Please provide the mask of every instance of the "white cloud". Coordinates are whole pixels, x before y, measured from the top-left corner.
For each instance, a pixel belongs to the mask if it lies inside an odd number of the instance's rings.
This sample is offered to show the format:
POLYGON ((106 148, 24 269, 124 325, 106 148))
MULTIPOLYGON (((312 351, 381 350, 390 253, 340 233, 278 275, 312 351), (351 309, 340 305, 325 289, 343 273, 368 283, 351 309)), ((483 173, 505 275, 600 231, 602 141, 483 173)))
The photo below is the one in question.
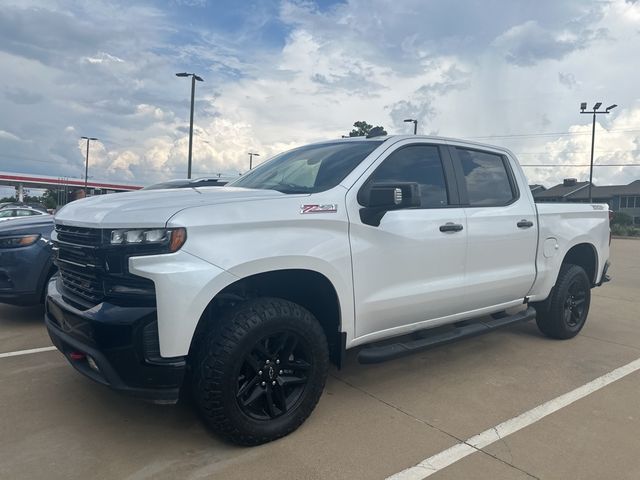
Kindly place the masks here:
POLYGON ((567 73, 559 72, 558 75, 558 79, 560 83, 570 89, 574 89, 577 85, 577 81, 575 77, 572 73, 567 73))
MULTIPOLYGON (((589 132, 589 120, 577 112, 580 101, 615 101, 621 107, 603 123, 610 131, 596 133, 602 161, 633 161, 636 137, 621 125, 639 125, 636 85, 640 79, 633 60, 640 49, 640 6, 620 0, 605 4, 596 1, 568 0, 549 2, 534 10, 526 0, 507 1, 498 9, 469 0, 452 7, 448 2, 352 0, 322 8, 311 2, 283 0, 275 18, 271 9, 249 3, 241 27, 218 30, 174 16, 159 6, 116 4, 96 0, 74 9, 68 0, 7 2, 0 14, 0 68, 15 74, 3 77, 0 99, 0 162, 15 154, 26 160, 6 164, 11 168, 57 175, 82 176, 85 144, 77 140, 81 134, 101 138, 91 147, 90 174, 97 178, 145 183, 186 175, 190 84, 174 76, 175 71, 197 71, 206 81, 197 84, 193 168, 196 175, 235 174, 248 168, 247 151, 259 151, 261 161, 286 148, 347 133, 356 119, 383 126, 391 133, 410 132, 403 118, 419 118, 421 132, 466 137, 548 132, 589 132), (263 42, 260 36, 274 33, 278 29, 280 41, 263 42), (7 137, 8 133, 26 141, 19 144, 7 137)), ((486 138, 482 141, 510 146, 527 163, 585 163, 588 135, 486 138)), ((570 174, 584 179, 584 171, 568 168, 528 169, 532 182, 555 183, 570 174)), ((596 180, 625 183, 640 176, 640 169, 598 169, 596 180)), ((180 14, 208 15, 213 4, 194 9, 180 8, 180 14)))
POLYGON ((542 60, 553 59, 558 60, 575 51, 585 49, 594 41, 606 39, 608 35, 607 28, 599 28, 595 30, 588 28, 577 28, 554 31, 543 27, 534 20, 530 20, 522 24, 514 26, 495 39, 493 45, 504 54, 507 61, 516 65, 523 66, 533 65, 542 60))
POLYGON ((20 141, 21 139, 16 135, 4 130, 0 130, 0 138, 15 141, 20 141))
MULTIPOLYGON (((568 131, 576 135, 564 136, 546 143, 542 154, 527 158, 526 163, 534 164, 539 163, 551 164, 558 163, 570 165, 584 165, 579 167, 527 169, 528 174, 538 179, 538 183, 549 185, 556 183, 560 177, 567 178, 573 177, 583 181, 589 179, 589 172, 591 133, 591 124, 575 125, 569 127, 568 131)), ((619 112, 613 111, 611 120, 605 122, 600 115, 596 124, 594 159, 594 165, 640 164, 640 104, 633 108, 624 109, 619 112)), ((640 178, 640 167, 635 166, 623 167, 607 167, 595 166, 593 184, 600 185, 630 183, 631 178, 640 178)))
POLYGON ((120 58, 105 52, 100 52, 96 55, 91 57, 83 57, 85 61, 91 64, 114 63, 124 63, 124 60, 120 58))

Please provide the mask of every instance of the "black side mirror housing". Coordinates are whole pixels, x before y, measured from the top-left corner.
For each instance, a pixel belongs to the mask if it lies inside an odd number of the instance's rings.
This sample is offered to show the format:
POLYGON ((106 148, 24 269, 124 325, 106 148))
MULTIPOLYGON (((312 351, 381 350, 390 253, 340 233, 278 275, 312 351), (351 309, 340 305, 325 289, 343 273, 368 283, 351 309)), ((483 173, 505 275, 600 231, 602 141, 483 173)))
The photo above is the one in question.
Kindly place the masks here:
POLYGON ((358 202, 365 207, 360 210, 360 216, 363 223, 374 226, 379 226, 381 220, 387 211, 402 209, 419 207, 421 205, 420 198, 420 184, 413 182, 403 182, 401 183, 374 183, 360 191, 358 195, 358 202))

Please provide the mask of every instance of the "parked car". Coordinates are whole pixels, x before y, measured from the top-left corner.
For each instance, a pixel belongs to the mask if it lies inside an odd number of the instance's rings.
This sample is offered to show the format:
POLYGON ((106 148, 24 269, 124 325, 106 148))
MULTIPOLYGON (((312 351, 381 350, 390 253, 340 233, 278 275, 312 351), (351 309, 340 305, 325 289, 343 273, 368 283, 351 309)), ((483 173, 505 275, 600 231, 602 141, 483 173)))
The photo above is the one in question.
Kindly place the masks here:
POLYGON ((22 202, 5 202, 0 204, 0 210, 5 208, 18 207, 26 207, 35 209, 40 211, 44 213, 48 213, 48 210, 45 205, 35 202, 26 203, 22 202))
POLYGON ((56 270, 51 254, 52 246, 50 239, 54 224, 52 215, 37 215, 28 217, 17 218, 9 222, 0 223, 0 302, 18 305, 32 305, 43 302, 47 282, 56 270))
POLYGON ((0 222, 21 217, 27 217, 39 215, 47 215, 47 213, 35 208, 24 206, 8 206, 0 209, 0 222))
POLYGON ((569 339, 583 328, 589 310, 591 289, 607 280, 610 235, 607 205, 594 204, 535 204, 524 174, 514 155, 506 149, 466 141, 413 135, 348 139, 308 145, 283 153, 222 188, 122 193, 80 200, 63 208, 56 216, 55 242, 58 247, 60 276, 49 284, 45 321, 53 342, 78 371, 112 388, 162 403, 176 402, 188 370, 189 386, 204 420, 219 433, 239 444, 255 445, 279 438, 295 430, 311 414, 323 390, 330 360, 340 366, 348 349, 368 344, 357 356, 364 364, 382 361, 535 317, 540 331, 554 339, 569 339), (422 329, 421 335, 392 339, 422 329))
POLYGON ((153 184, 145 187, 141 190, 175 189, 178 188, 191 188, 209 186, 225 186, 229 181, 216 177, 212 178, 208 178, 191 179, 179 179, 153 184))

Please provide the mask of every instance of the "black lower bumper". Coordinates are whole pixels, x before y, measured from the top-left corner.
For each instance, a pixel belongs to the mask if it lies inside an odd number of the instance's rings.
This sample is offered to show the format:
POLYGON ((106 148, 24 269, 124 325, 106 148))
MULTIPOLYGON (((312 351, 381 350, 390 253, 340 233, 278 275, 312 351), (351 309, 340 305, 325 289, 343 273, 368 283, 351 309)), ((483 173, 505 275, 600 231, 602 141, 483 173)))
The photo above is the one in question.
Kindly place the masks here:
POLYGON ((86 311, 79 310, 67 303, 58 289, 57 283, 54 279, 49 285, 45 314, 45 322, 52 341, 76 370, 88 377, 115 390, 156 403, 175 403, 178 399, 187 363, 183 357, 169 359, 160 357, 159 352, 155 307, 123 307, 104 302, 86 311))

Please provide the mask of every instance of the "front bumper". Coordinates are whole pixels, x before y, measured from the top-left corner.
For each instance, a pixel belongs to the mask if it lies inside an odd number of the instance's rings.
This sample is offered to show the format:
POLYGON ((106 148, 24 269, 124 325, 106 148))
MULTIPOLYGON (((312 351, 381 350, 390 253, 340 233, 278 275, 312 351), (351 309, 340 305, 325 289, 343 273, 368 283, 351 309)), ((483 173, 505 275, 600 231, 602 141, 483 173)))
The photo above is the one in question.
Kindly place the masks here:
POLYGON ((79 310, 65 301, 55 278, 49 284, 45 312, 45 322, 52 341, 76 370, 97 382, 124 393, 158 403, 177 403, 186 367, 185 357, 160 358, 157 328, 156 309, 152 307, 119 306, 104 302, 88 310, 79 310))

